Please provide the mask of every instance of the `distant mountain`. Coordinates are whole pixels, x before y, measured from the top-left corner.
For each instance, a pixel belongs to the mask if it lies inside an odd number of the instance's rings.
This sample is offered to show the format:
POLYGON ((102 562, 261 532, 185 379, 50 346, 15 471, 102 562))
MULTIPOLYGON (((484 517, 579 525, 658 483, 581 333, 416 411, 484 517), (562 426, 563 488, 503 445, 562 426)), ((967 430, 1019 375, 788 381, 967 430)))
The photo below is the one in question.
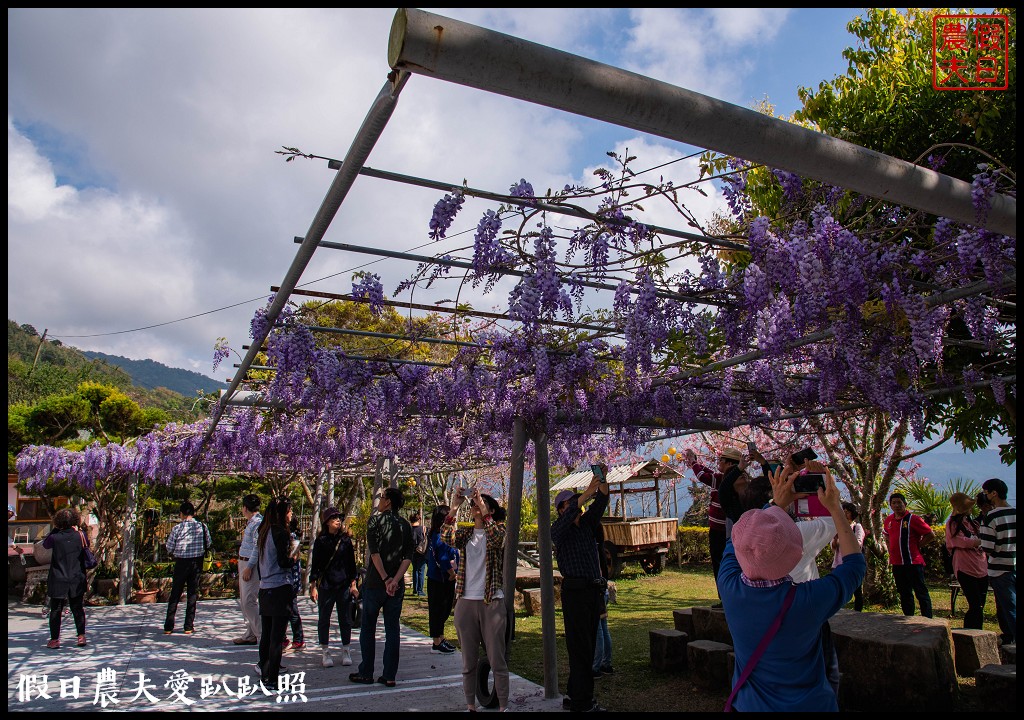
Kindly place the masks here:
POLYGON ((206 393, 216 392, 227 387, 226 383, 220 382, 196 372, 178 368, 173 368, 149 359, 137 360, 91 351, 81 351, 86 357, 98 359, 122 369, 131 376, 133 384, 149 389, 163 387, 188 397, 194 397, 200 390, 206 393))

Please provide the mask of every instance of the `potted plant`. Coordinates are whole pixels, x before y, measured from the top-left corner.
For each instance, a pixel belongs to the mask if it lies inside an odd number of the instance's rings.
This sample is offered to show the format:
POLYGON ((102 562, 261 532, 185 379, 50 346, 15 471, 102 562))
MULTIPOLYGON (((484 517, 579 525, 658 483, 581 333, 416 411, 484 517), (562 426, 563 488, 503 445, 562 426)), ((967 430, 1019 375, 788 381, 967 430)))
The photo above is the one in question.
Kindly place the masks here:
POLYGON ((148 564, 136 563, 133 573, 133 582, 134 592, 132 598, 133 603, 156 603, 159 592, 159 584, 154 575, 156 569, 154 564, 148 564))
POLYGON ((118 584, 118 578, 119 572, 117 567, 113 565, 99 565, 95 572, 95 593, 102 596, 107 596, 116 591, 118 584))

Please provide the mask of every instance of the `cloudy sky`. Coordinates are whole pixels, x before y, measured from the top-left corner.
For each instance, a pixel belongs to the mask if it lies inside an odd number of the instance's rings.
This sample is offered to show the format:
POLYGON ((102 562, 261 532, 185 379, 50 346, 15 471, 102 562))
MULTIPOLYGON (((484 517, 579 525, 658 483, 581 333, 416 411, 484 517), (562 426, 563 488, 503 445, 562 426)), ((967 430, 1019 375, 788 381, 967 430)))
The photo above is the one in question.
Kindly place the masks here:
MULTIPOLYGON (((213 345, 222 336, 236 349, 247 343, 251 316, 281 281, 297 250, 292 237, 304 235, 334 176, 323 161, 286 161, 274 151, 290 145, 321 156, 342 158, 388 73, 387 44, 394 8, 384 9, 200 10, 8 9, 8 317, 79 348, 154 360, 226 379, 232 368, 211 372, 213 345)), ((855 10, 482 10, 441 8, 434 12, 605 62, 747 107, 767 97, 783 115, 799 107, 796 90, 846 71, 840 52, 851 42, 844 26, 855 10)), ((641 170, 694 152, 692 147, 420 76, 413 76, 399 99, 398 108, 368 162, 371 167, 501 192, 523 177, 540 190, 590 182, 606 151, 629 148, 641 170)), ((324 239, 428 254, 473 243, 470 235, 457 236, 447 245, 428 244, 427 225, 438 192, 360 177, 324 239)), ((415 266, 320 249, 300 280, 309 289, 345 293, 357 268, 380 273, 388 294, 415 266)), ((470 200, 456 230, 470 228, 488 204, 470 200)), ((707 217, 722 201, 713 191, 708 198, 691 197, 693 211, 707 217)), ((694 160, 659 171, 669 178, 695 179, 694 160)), ((505 286, 492 295, 469 297, 479 307, 504 305, 505 286)))

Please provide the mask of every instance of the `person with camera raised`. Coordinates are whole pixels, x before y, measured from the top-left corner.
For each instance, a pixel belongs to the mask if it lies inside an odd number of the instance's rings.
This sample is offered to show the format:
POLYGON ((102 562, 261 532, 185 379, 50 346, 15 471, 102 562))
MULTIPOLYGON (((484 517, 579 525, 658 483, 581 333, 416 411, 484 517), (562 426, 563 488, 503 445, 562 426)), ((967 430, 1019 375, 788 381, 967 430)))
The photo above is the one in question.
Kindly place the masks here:
POLYGON ((594 477, 581 495, 569 490, 563 490, 555 497, 555 505, 558 516, 551 527, 551 536, 561 577, 561 597, 566 643, 569 661, 569 674, 567 685, 570 709, 574 711, 606 711, 593 698, 594 678, 592 669, 600 614, 603 610, 603 598, 607 583, 602 575, 596 540, 596 527, 609 504, 609 487, 607 481, 607 464, 593 465, 594 477), (580 507, 593 497, 593 504, 583 513, 580 507))
POLYGON ((838 711, 838 700, 826 677, 821 638, 821 626, 844 605, 865 576, 866 563, 841 506, 840 492, 827 468, 823 468, 824 487, 816 490, 817 499, 830 513, 844 561, 830 576, 795 584, 792 574, 804 555, 804 542, 797 525, 784 509, 799 498, 793 486, 799 474, 790 472, 784 477, 777 476, 773 499, 767 508, 748 510, 734 526, 723 557, 718 583, 735 650, 733 689, 726 708, 741 711, 838 711))
POLYGON ((509 674, 506 658, 507 613, 502 587, 504 578, 503 567, 506 531, 504 523, 506 512, 492 496, 480 493, 479 488, 473 486, 468 494, 458 493, 454 499, 451 512, 441 528, 441 539, 461 554, 462 560, 457 571, 454 622, 463 655, 463 688, 468 711, 476 711, 477 666, 479 646, 483 644, 494 678, 494 686, 501 712, 507 709, 509 694, 509 674), (459 508, 468 497, 473 523, 473 528, 457 528, 456 519, 459 508))

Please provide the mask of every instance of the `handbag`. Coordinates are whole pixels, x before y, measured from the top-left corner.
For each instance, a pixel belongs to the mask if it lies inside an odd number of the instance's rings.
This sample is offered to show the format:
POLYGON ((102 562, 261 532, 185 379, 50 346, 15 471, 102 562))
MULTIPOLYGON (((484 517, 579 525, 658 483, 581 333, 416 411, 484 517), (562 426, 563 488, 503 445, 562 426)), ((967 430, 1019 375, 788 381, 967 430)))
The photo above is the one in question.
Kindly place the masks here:
POLYGON ((333 553, 327 563, 324 567, 322 573, 318 579, 316 586, 321 591, 326 585, 329 572, 332 565, 336 557, 341 545, 344 541, 344 537, 339 537, 333 553))
POLYGON ((98 564, 98 560, 94 553, 91 550, 83 532, 79 530, 79 534, 83 544, 84 564, 85 569, 87 570, 95 568, 98 564))
MULTIPOLYGON (((204 552, 202 563, 202 572, 209 572, 212 570, 214 557, 212 547, 206 546, 204 552)), ((204 547, 205 545, 205 541, 208 531, 204 523, 200 523, 203 534, 204 547)))
POLYGON ((750 658, 739 679, 732 689, 723 709, 724 712, 733 712, 732 703, 740 687, 744 684, 765 651, 769 643, 779 629, 784 617, 791 605, 795 595, 796 585, 792 583, 785 597, 781 610, 761 640, 759 644, 750 658))

